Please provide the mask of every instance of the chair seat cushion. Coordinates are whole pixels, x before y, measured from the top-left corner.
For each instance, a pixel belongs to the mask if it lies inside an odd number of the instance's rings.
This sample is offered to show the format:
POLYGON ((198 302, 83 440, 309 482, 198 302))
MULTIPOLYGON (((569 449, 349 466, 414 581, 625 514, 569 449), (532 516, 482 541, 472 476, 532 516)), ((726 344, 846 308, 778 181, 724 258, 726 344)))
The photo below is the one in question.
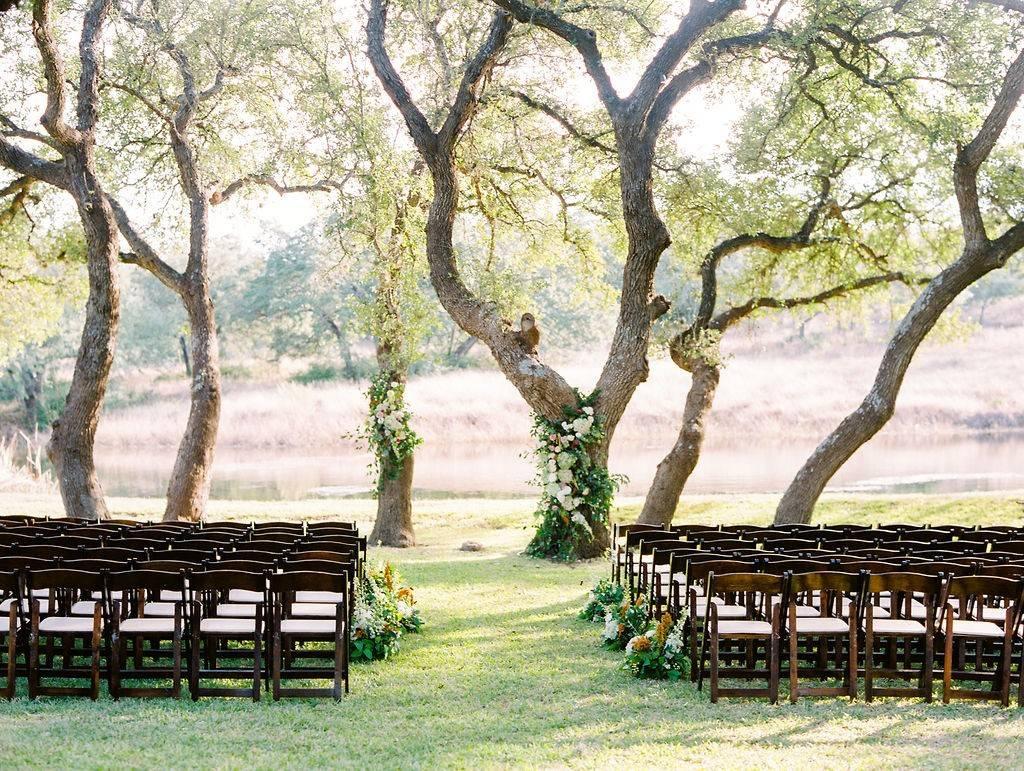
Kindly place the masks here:
POLYGON ((73 603, 71 610, 71 615, 78 616, 92 616, 99 603, 94 600, 84 600, 73 603))
POLYGON ((173 617, 175 612, 175 607, 176 603, 172 602, 150 602, 144 604, 143 611, 143 615, 147 617, 173 617))
MULTIPOLYGON (((10 598, 0 602, 0 612, 4 613, 8 612, 10 608, 14 603, 14 598, 10 598)), ((49 600, 45 599, 36 599, 39 605, 40 613, 45 614, 49 612, 49 600)), ((23 599, 22 608, 25 613, 29 613, 31 605, 29 601, 23 599)))
POLYGON ((925 626, 918 621, 907 619, 873 619, 872 626, 875 634, 924 635, 926 631, 925 626))
POLYGON ((88 616, 50 616, 40 621, 39 628, 41 632, 74 633, 91 633, 93 630, 93 618, 88 616))
POLYGON ((121 621, 120 628, 121 632, 129 634, 136 633, 166 633, 171 634, 174 630, 174 618, 148 617, 143 618, 129 618, 121 621))
POLYGON ((263 601, 264 597, 263 593, 249 590, 231 589, 228 595, 229 602, 242 603, 258 603, 263 601))
POLYGON ((217 605, 216 613, 218 617, 239 618, 255 618, 257 605, 248 603, 221 603, 217 605))
MULTIPOLYGON (((716 607, 717 614, 720 619, 742 619, 746 617, 747 613, 746 607, 741 605, 729 605, 719 598, 713 598, 712 602, 716 607)), ((697 615, 702 618, 706 611, 706 602, 698 600, 696 605, 697 615)))
POLYGON ((301 603, 337 603, 343 601, 345 596, 342 592, 319 591, 297 591, 295 594, 295 601, 301 603))
POLYGON ((954 636, 985 637, 993 637, 1000 638, 1004 636, 1003 629, 998 624, 988 621, 954 620, 952 632, 954 636))
POLYGON ((162 602, 174 602, 184 600, 183 592, 168 590, 161 590, 159 597, 162 602))
POLYGON ((300 603, 296 602, 291 605, 291 615, 299 617, 324 617, 333 618, 337 615, 338 607, 336 603, 300 603))
MULTIPOLYGON (((10 619, 8 615, 0 615, 0 633, 5 634, 10 631, 10 619)), ((16 630, 18 627, 18 619, 16 616, 14 623, 16 630)))
POLYGON ((255 619, 231 618, 205 618, 200 621, 200 632, 226 634, 249 635, 255 634, 255 619))
POLYGON ((293 634, 313 634, 334 635, 336 630, 336 623, 334 620, 306 619, 285 619, 281 621, 281 632, 293 634))
POLYGON ((770 623, 764 621, 744 620, 725 620, 718 623, 719 634, 723 636, 734 635, 747 635, 770 636, 772 632, 772 627, 770 623))
POLYGON ((798 617, 796 623, 796 632, 804 634, 846 634, 849 630, 849 623, 840 618, 828 617, 798 617))
POLYGON ((986 606, 982 608, 982 620, 1004 625, 1006 621, 1006 608, 986 606))

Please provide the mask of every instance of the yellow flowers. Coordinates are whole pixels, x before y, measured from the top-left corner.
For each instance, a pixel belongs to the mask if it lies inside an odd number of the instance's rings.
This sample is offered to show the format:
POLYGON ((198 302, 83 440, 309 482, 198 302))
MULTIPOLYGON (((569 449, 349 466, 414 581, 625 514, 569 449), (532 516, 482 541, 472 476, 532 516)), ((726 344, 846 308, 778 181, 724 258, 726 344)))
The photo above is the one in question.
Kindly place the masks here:
POLYGON ((633 652, 645 652, 651 650, 651 640, 645 636, 634 637, 631 642, 633 652))
POLYGON ((670 614, 665 612, 655 630, 655 639, 659 647, 663 647, 674 622, 670 614))

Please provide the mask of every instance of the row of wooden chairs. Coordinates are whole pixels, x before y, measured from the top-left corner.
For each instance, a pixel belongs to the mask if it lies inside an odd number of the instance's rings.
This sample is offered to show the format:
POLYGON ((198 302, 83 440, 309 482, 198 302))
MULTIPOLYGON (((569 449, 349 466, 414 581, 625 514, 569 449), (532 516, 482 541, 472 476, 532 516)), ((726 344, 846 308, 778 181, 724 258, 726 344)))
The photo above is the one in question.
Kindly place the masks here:
POLYGON ((700 595, 695 584, 692 597, 701 596, 700 604, 691 605, 693 623, 702 618, 701 648, 694 664, 700 689, 708 673, 712 702, 724 696, 766 696, 773 703, 778 700, 780 676, 788 670, 791 702, 802 696, 841 695, 857 698, 859 676, 864 676, 866 701, 878 696, 916 696, 932 701, 936 639, 941 646, 943 703, 959 698, 993 700, 1008 706, 1015 648, 1020 652, 1016 674, 1018 706, 1024 705, 1024 649, 1021 627, 1021 612, 1024 583, 1020 579, 986 576, 940 576, 906 572, 879 573, 836 571, 776 574, 741 572, 745 566, 722 562, 709 566, 700 595), (721 687, 723 678, 766 679, 765 688, 721 687), (876 687, 876 678, 918 681, 915 687, 876 687), (801 678, 841 680, 841 685, 806 687, 801 678), (988 684, 988 688, 953 687, 956 680, 988 684), (876 666, 876 657, 887 659, 883 666, 876 666), (902 663, 896 645, 903 645, 902 663))
POLYGON ((98 697, 101 676, 107 674, 111 696, 179 696, 182 677, 186 675, 193 700, 205 696, 249 696, 258 701, 263 680, 272 687, 275 700, 285 696, 340 695, 348 690, 348 656, 351 585, 347 566, 337 563, 332 572, 308 570, 303 562, 263 573, 223 569, 176 573, 143 569, 100 573, 63 568, 0 573, 0 591, 9 594, 1 630, 7 640, 5 697, 13 697, 19 648, 27 660, 21 671, 27 677, 29 697, 63 695, 98 697), (282 680, 311 680, 331 678, 331 689, 282 687, 282 680), (123 687, 122 680, 171 679, 170 688, 123 687), (251 679, 251 687, 213 687, 204 681, 251 679), (334 662, 330 668, 296 665, 327 653, 334 662), (48 685, 49 679, 85 678, 86 687, 48 685), (327 642, 329 651, 300 649, 296 642, 327 642), (223 665, 241 659, 250 663, 223 665))
POLYGON ((127 521, 96 523, 4 517, 0 525, 0 637, 6 640, 7 698, 12 697, 17 673, 27 677, 29 695, 87 695, 96 699, 101 675, 107 675, 111 696, 178 696, 183 675, 195 700, 204 695, 259 696, 262 682, 275 696, 339 695, 348 691, 348 644, 355 580, 364 570, 366 541, 349 523, 274 523, 272 527, 230 522, 200 527, 175 523, 146 524, 127 521), (283 687, 282 680, 333 679, 330 689, 283 687), (171 688, 124 687, 123 679, 171 679, 171 688), (46 685, 43 679, 84 677, 90 684, 84 688, 46 685), (252 678, 252 687, 210 687, 205 680, 252 678), (329 643, 325 650, 305 645, 311 642, 329 643), (225 660, 245 663, 225 667, 225 660), (331 658, 329 668, 320 659, 331 658))

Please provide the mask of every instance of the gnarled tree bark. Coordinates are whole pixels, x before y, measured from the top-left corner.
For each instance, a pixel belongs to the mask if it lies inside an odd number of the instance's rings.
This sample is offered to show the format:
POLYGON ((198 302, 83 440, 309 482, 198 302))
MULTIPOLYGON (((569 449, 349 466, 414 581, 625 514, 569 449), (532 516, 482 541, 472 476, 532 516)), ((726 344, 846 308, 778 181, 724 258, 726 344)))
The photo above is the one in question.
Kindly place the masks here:
MULTIPOLYGON (((758 45, 769 33, 717 42, 695 66, 675 72, 685 55, 708 30, 725 20, 742 4, 737 0, 695 3, 647 66, 632 93, 624 98, 617 93, 606 70, 593 31, 574 25, 556 13, 516 0, 494 0, 501 11, 494 16, 486 40, 466 67, 462 82, 441 127, 435 132, 414 102, 387 54, 384 42, 387 0, 372 1, 367 32, 371 62, 386 92, 401 112, 419 152, 433 175, 434 195, 427 227, 427 252, 432 283, 444 308, 464 331, 486 344, 501 370, 535 412, 551 420, 561 419, 565 409, 577 406, 576 392, 559 373, 525 348, 490 305, 475 297, 460 278, 452 244, 452 228, 459 197, 454 153, 459 136, 478 103, 480 89, 507 41, 513 20, 539 26, 571 44, 579 52, 613 126, 620 169, 620 189, 628 242, 618 320, 609 353, 598 382, 595 412, 604 427, 605 439, 589 453, 595 464, 607 469, 609 444, 632 395, 648 373, 647 352, 652 322, 668 308, 664 298, 653 297, 654 274, 661 255, 670 243, 669 233, 658 213, 653 196, 652 172, 657 140, 677 101, 713 74, 715 53, 731 48, 758 45)), ((578 547, 578 557, 593 557, 606 551, 610 539, 605 522, 589 517, 593 538, 578 547)))
POLYGON ((80 63, 75 127, 65 121, 68 73, 54 37, 51 0, 35 0, 32 15, 32 29, 43 67, 46 84, 46 107, 40 120, 46 135, 15 129, 13 122, 5 117, 2 122, 13 129, 7 134, 42 142, 58 152, 61 161, 49 161, 0 138, 0 165, 33 179, 60 187, 72 194, 83 226, 87 249, 88 296, 84 326, 71 383, 64 408, 53 426, 46 452, 55 470, 66 514, 70 517, 102 519, 109 513, 95 468, 94 453, 95 434, 113 360, 119 319, 119 285, 117 276, 118 238, 114 217, 96 173, 95 140, 102 60, 101 39, 112 0, 92 0, 85 9, 79 45, 80 63))
POLYGON ((896 400, 905 375, 919 346, 947 308, 965 289, 990 272, 1005 266, 1009 258, 1024 247, 1024 224, 1018 223, 993 240, 988 237, 980 206, 978 190, 978 173, 1006 126, 1024 91, 1024 53, 1023 49, 1008 69, 994 103, 975 137, 958 151, 953 168, 953 176, 965 246, 960 256, 928 284, 899 324, 884 353, 870 391, 857 409, 845 418, 829 436, 821 442, 799 471, 782 497, 776 511, 775 523, 805 523, 810 521, 814 507, 829 480, 846 461, 887 423, 895 410, 896 400))

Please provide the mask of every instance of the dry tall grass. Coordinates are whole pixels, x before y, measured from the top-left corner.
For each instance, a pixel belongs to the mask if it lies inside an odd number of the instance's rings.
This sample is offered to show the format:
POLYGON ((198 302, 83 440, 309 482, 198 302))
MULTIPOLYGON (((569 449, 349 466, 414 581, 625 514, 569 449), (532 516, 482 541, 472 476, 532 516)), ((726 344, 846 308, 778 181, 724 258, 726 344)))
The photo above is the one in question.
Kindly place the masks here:
POLYGON ((50 472, 43 469, 43 446, 38 436, 30 437, 22 432, 6 437, 0 437, 0 493, 56 493, 56 484, 50 472))
MULTIPOLYGON (((711 436, 754 437, 760 439, 819 438, 858 404, 873 378, 883 343, 848 340, 841 346, 808 351, 805 345, 779 340, 768 342, 760 329, 727 340, 728 360, 710 424, 711 436)), ((1024 359, 1019 355, 1021 328, 986 328, 964 342, 927 345, 918 356, 908 376, 887 434, 948 433, 985 430, 1024 429, 1024 359)), ((343 438, 358 426, 366 410, 361 385, 346 383, 315 385, 232 383, 226 385, 219 446, 242 449, 338 447, 349 442, 343 438)), ((529 412, 516 391, 496 370, 465 370, 414 378, 407 389, 417 429, 430 444, 525 442, 530 428, 529 412)), ((98 441, 105 448, 167 448, 178 444, 188 410, 186 384, 163 384, 149 404, 108 411, 101 420, 98 441)), ((654 360, 649 380, 639 388, 616 435, 623 441, 670 443, 678 429, 689 377, 667 360, 654 360)), ((569 363, 561 368, 569 380, 586 390, 595 383, 599 369, 596 357, 569 363)))

